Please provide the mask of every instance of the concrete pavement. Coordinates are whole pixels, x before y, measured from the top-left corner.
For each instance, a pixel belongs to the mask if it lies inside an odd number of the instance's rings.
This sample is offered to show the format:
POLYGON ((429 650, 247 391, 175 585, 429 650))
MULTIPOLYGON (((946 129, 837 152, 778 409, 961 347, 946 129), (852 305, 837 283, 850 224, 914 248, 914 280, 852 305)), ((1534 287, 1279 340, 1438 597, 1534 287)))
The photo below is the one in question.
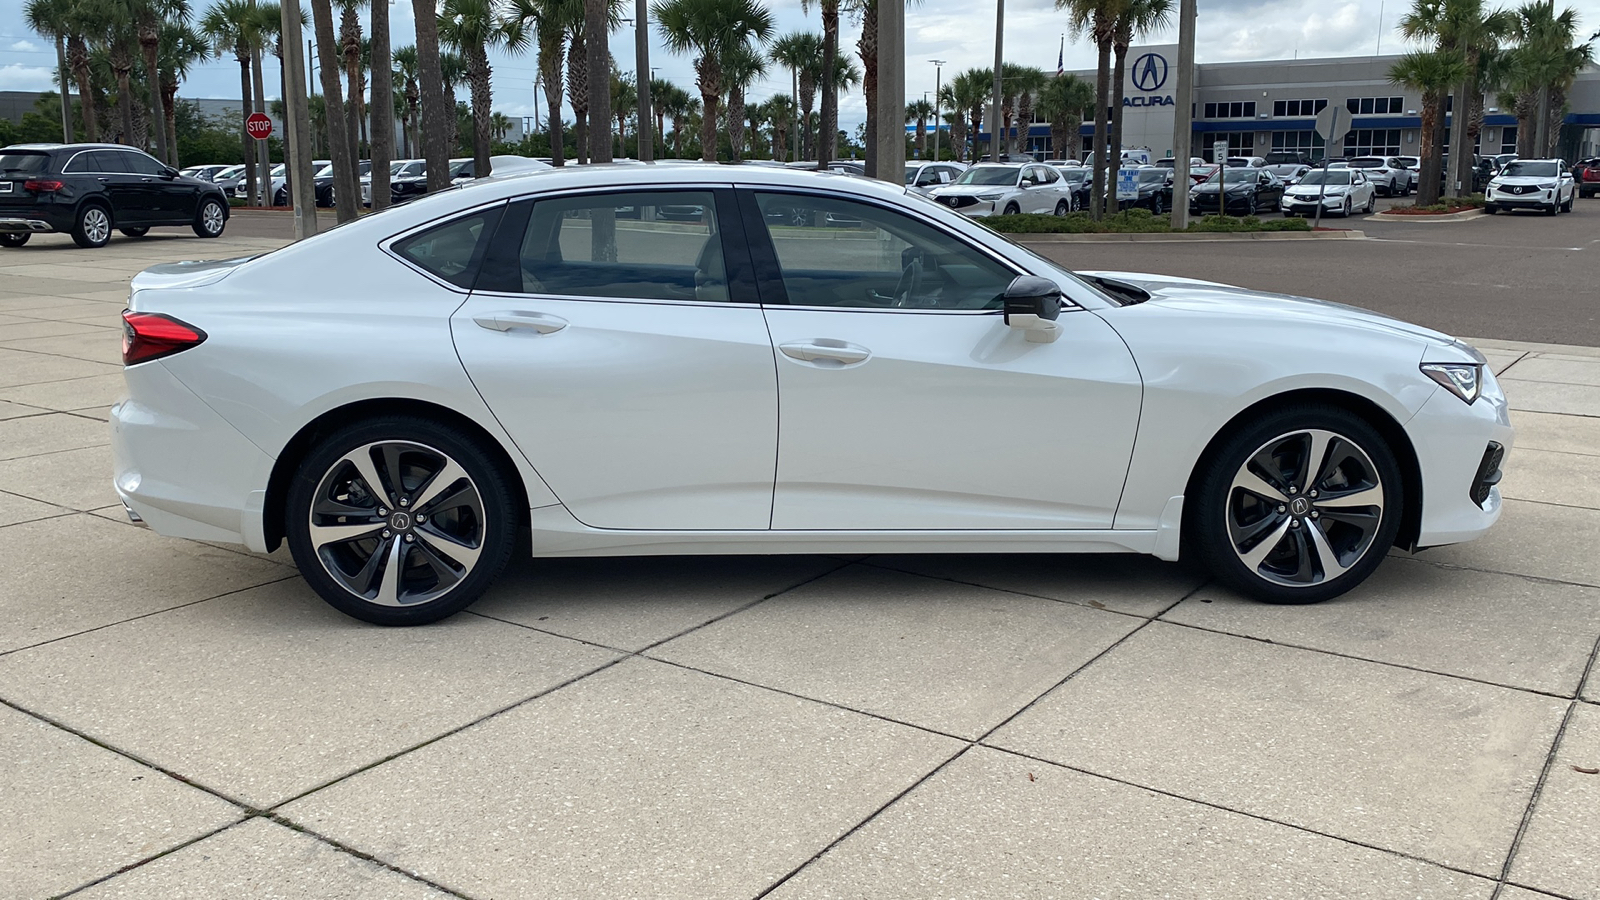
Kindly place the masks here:
POLYGON ((654 897, 1477 898, 1600 897, 1600 673, 1600 349, 1481 340, 1508 392, 1520 434, 1506 472, 1503 522, 1482 542, 1391 559, 1366 586, 1322 606, 1274 607, 1244 601, 1184 568, 1134 556, 781 557, 519 561, 473 610, 429 629, 377 629, 337 615, 302 585, 288 558, 165 538, 127 523, 110 489, 105 410, 118 394, 118 318, 130 274, 157 260, 257 252, 279 241, 232 234, 214 243, 173 236, 82 252, 51 236, 0 254, 0 761, 0 897, 654 897))

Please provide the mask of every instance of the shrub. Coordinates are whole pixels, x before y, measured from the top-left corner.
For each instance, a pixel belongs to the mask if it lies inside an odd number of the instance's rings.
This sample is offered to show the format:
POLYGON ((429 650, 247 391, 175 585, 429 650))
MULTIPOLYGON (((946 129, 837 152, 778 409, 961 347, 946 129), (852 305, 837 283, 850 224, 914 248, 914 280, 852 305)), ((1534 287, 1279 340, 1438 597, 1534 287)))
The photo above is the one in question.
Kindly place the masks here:
MULTIPOLYGON (((1166 216, 1157 217, 1145 208, 1132 208, 1107 217, 1097 224, 1085 213, 1074 213, 1064 217, 1042 214, 1001 215, 975 220, 996 231, 1011 234, 1172 233, 1170 221, 1166 216)), ((1310 231, 1312 227, 1308 220, 1297 218, 1262 220, 1255 216, 1239 217, 1211 215, 1190 224, 1188 231, 1200 233, 1224 233, 1310 231)))

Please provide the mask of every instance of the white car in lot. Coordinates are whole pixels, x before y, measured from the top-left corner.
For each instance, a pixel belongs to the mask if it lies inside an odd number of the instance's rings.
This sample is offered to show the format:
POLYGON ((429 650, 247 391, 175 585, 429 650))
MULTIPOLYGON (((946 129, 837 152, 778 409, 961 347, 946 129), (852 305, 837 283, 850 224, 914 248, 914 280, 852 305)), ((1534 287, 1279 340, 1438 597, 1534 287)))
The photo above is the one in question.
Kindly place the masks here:
POLYGON ((1293 186, 1285 191, 1281 204, 1283 215, 1314 216, 1320 200, 1324 215, 1331 214, 1348 217, 1357 211, 1370 213, 1375 209, 1376 190, 1361 170, 1350 168, 1332 168, 1310 170, 1293 186))
POLYGON ((1349 161, 1349 168, 1362 170, 1377 191, 1386 197, 1407 196, 1415 187, 1415 177, 1402 159, 1395 157, 1368 156, 1355 158, 1349 161))
POLYGON ((1065 215, 1074 209, 1073 186, 1065 181, 1056 167, 1037 163, 980 163, 968 169, 951 185, 930 189, 927 196, 938 203, 969 217, 981 217, 1000 214, 1039 213, 1065 215))
POLYGON ((960 163, 939 161, 909 162, 905 165, 905 184, 909 189, 926 195, 935 188, 954 183, 965 169, 965 165, 960 163))
POLYGON ((157 265, 135 277, 125 321, 125 396, 111 409, 113 486, 131 513, 164 534, 270 550, 286 540, 302 575, 330 605, 371 623, 419 624, 454 614, 481 594, 514 553, 553 556, 777 553, 1138 552, 1202 562, 1224 583, 1271 603, 1330 599, 1365 580, 1395 545, 1411 548, 1461 542, 1482 535, 1500 516, 1499 467, 1513 436, 1504 397, 1480 352, 1443 334, 1362 310, 1170 276, 1067 270, 900 186, 778 168, 594 167, 491 178, 424 197, 266 254, 214 262, 157 265), (692 222, 655 214, 688 205, 701 211, 692 222))
POLYGON ((1542 211, 1549 215, 1572 211, 1577 193, 1576 180, 1563 160, 1536 160, 1514 159, 1489 181, 1485 196, 1485 212, 1493 214, 1503 210, 1530 209, 1542 211))

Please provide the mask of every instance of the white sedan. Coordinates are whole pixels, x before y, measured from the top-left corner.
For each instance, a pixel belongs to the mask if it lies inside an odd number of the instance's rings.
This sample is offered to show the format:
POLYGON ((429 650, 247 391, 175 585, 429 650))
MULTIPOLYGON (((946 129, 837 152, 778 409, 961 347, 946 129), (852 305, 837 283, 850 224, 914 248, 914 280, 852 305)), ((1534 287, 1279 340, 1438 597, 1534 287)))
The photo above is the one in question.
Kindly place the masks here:
POLYGON ((1576 179, 1562 160, 1531 160, 1515 159, 1508 163, 1487 185, 1485 200, 1485 212, 1493 214, 1501 210, 1532 209, 1542 211, 1549 215, 1572 211, 1577 193, 1576 179))
POLYGON ((1361 170, 1350 168, 1331 168, 1310 170, 1293 186, 1286 190, 1281 201, 1283 215, 1314 216, 1320 201, 1324 214, 1335 214, 1348 217, 1357 211, 1371 212, 1375 209, 1376 190, 1361 170))
POLYGON ((1037 213, 1065 215, 1075 208, 1072 184, 1064 180, 1056 167, 1044 164, 980 163, 968 169, 952 184, 930 189, 928 197, 971 218, 1000 214, 1037 213))
POLYGON ((1365 580, 1394 546, 1416 548, 1475 539, 1500 516, 1499 465, 1513 438, 1504 397, 1480 352, 1443 334, 1357 309, 1167 276, 1067 271, 942 206, 878 181, 765 167, 592 167, 481 179, 254 258, 154 266, 134 278, 124 345, 126 395, 112 409, 114 487, 131 514, 164 534, 270 550, 286 540, 303 576, 333 607, 370 622, 411 625, 445 618, 478 598, 514 553, 550 556, 749 553, 1136 552, 1201 561, 1223 582, 1267 602, 1300 603, 1330 599, 1365 580))

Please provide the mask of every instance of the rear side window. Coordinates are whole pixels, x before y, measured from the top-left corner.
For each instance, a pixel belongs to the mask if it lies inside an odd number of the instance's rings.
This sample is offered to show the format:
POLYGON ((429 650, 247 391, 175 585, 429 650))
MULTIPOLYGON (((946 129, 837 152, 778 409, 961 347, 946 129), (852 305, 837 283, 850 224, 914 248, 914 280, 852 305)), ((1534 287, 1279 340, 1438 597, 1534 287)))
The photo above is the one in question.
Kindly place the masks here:
POLYGON ((476 273, 476 266, 499 218, 502 207, 495 207, 453 219, 397 241, 391 247, 392 251, 414 265, 457 287, 471 289, 476 273))
POLYGON ((49 156, 41 153, 8 153, 0 155, 0 171, 9 174, 37 174, 47 172, 49 164, 49 156))

